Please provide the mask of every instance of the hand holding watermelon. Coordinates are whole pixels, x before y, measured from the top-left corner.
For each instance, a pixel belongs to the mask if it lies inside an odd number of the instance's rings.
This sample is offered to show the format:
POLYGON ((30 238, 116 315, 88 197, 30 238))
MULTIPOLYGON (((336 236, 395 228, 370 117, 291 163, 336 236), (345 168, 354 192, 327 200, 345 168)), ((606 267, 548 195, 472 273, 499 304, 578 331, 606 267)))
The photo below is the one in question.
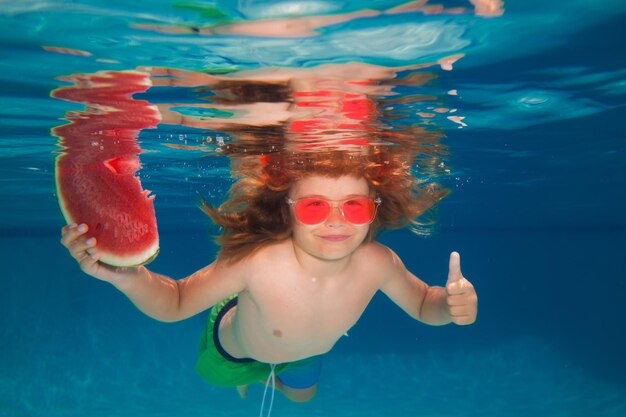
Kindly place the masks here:
POLYGON ((89 275, 101 280, 112 283, 117 282, 127 274, 135 272, 138 267, 116 267, 100 262, 100 254, 97 249, 96 244, 96 239, 87 235, 88 229, 87 225, 83 224, 79 225, 71 224, 63 227, 61 242, 69 251, 71 255, 79 264, 82 270, 89 275))

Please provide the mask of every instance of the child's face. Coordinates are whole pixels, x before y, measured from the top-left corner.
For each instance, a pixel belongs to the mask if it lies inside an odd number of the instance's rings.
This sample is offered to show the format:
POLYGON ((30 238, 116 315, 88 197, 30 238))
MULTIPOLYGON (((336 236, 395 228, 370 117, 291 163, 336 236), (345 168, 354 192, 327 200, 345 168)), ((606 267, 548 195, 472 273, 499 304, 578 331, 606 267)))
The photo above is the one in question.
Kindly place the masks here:
MULTIPOLYGON (((327 218, 318 224, 308 225, 298 220, 295 214, 294 204, 291 205, 291 212, 293 228, 293 238, 296 248, 321 260, 339 260, 349 255, 356 250, 366 237, 369 229, 369 223, 357 225, 351 223, 345 219, 340 206, 342 201, 357 197, 370 198, 370 190, 367 181, 363 178, 348 176, 333 178, 317 175, 313 175, 298 181, 290 188, 289 197, 293 202, 306 197, 318 197, 330 201, 332 207, 327 218)), ((345 207, 344 212, 350 207, 345 207)))

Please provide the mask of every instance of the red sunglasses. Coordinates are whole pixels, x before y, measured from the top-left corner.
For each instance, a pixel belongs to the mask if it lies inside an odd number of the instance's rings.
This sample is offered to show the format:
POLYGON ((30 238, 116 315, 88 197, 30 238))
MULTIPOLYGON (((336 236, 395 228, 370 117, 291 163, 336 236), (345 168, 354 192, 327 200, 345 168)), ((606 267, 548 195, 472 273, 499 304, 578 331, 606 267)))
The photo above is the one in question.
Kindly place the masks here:
POLYGON ((364 197, 356 197, 338 201, 330 200, 318 197, 306 197, 294 200, 288 198, 287 203, 294 207, 295 216, 298 222, 310 226, 322 224, 329 218, 333 207, 337 206, 342 214, 344 219, 351 224, 357 226, 369 224, 374 220, 378 206, 382 203, 380 198, 375 199, 364 197))

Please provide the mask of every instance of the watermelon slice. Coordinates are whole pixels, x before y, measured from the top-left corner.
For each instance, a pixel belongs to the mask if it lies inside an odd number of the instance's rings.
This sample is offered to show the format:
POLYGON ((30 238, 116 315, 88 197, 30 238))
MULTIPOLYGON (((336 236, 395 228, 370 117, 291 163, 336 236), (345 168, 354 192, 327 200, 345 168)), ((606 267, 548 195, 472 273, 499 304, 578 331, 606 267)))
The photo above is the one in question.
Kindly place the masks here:
POLYGON ((142 129, 155 127, 160 120, 159 112, 146 101, 132 99, 131 94, 145 91, 151 84, 146 74, 133 71, 80 74, 69 78, 75 85, 59 88, 52 92, 53 97, 86 104, 86 111, 68 112, 66 118, 70 123, 54 128, 52 133, 57 136, 62 149, 56 160, 56 178, 57 194, 61 210, 68 223, 87 224, 89 228, 88 235, 96 238, 101 262, 115 266, 133 266, 147 263, 156 257, 159 249, 159 242, 153 200, 154 196, 142 188, 140 181, 136 174, 141 166, 138 155, 142 152, 136 139, 142 129))

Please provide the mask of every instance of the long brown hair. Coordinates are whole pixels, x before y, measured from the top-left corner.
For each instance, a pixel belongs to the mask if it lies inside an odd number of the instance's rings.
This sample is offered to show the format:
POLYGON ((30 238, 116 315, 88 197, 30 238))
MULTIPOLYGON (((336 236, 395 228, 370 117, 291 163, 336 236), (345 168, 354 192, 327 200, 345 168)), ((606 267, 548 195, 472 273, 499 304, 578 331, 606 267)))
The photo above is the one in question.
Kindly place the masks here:
POLYGON ((449 191, 433 183, 421 184, 410 169, 415 156, 415 149, 398 145, 391 144, 382 146, 362 147, 355 151, 337 150, 328 150, 301 152, 285 151, 262 155, 238 157, 232 159, 231 166, 233 174, 237 179, 230 189, 227 200, 217 208, 203 200, 200 207, 222 230, 216 240, 220 248, 218 259, 237 261, 267 245, 288 239, 292 232, 292 221, 286 199, 290 188, 294 182, 311 175, 321 175, 335 178, 348 175, 366 178, 371 189, 382 201, 374 221, 371 225, 365 242, 371 242, 382 229, 392 229, 408 226, 415 232, 422 235, 428 234, 434 222, 426 215, 449 191))

